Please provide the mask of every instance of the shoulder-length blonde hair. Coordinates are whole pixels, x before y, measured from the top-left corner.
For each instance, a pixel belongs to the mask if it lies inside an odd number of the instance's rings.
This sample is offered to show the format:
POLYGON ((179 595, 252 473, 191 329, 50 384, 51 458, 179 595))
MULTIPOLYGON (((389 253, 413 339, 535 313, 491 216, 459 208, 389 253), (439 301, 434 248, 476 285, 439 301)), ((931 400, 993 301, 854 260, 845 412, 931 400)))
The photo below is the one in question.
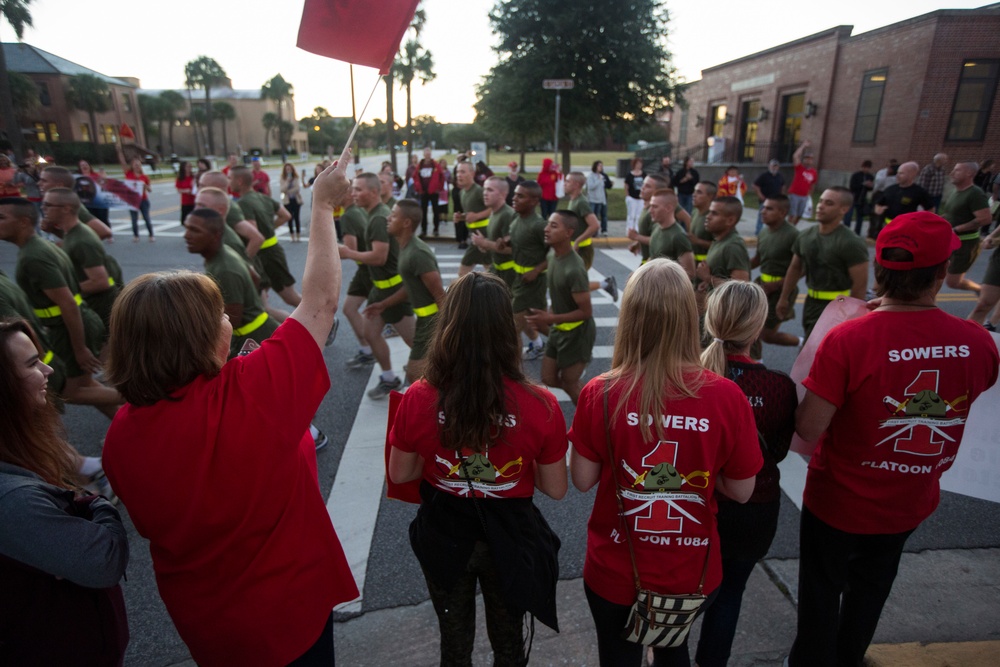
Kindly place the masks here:
MULTIPOLYGON (((613 385, 623 384, 624 391, 615 409, 615 415, 622 411, 631 396, 637 393, 639 413, 652 415, 658 437, 663 438, 662 418, 665 400, 696 397, 703 383, 691 373, 700 367, 699 323, 694 291, 687 273, 675 261, 659 258, 642 265, 629 279, 624 291, 614 347, 612 367, 606 376, 613 385)), ((646 420, 639 420, 643 438, 650 439, 652 434, 646 420)))
POLYGON ((760 334, 766 321, 768 309, 767 298, 762 288, 754 283, 731 280, 714 289, 708 298, 705 322, 705 329, 713 339, 711 343, 701 354, 702 363, 705 368, 719 375, 725 375, 727 364, 727 354, 734 354, 745 350, 760 334))
POLYGON ((215 282, 207 275, 186 271, 145 274, 129 282, 117 299, 112 310, 106 376, 130 404, 139 406, 152 405, 202 375, 214 376, 220 371, 222 364, 217 356, 224 306, 221 294, 215 282))

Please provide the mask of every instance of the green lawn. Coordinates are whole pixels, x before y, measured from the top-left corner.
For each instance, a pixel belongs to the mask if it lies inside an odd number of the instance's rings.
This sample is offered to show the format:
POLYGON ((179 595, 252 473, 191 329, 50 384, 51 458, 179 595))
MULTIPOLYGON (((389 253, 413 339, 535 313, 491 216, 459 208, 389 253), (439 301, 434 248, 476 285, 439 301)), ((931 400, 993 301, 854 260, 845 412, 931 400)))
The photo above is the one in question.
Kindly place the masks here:
MULTIPOLYGON (((571 153, 571 166, 573 170, 584 171, 589 171, 593 162, 598 159, 603 162, 608 173, 613 174, 617 159, 624 158, 631 158, 633 154, 625 151, 581 151, 571 153)), ((489 162, 493 165, 505 164, 511 160, 519 160, 520 156, 518 152, 509 153, 497 151, 491 151, 489 155, 489 162)), ((525 166, 534 167, 541 167, 543 158, 553 158, 553 154, 549 152, 527 153, 525 159, 525 166)))

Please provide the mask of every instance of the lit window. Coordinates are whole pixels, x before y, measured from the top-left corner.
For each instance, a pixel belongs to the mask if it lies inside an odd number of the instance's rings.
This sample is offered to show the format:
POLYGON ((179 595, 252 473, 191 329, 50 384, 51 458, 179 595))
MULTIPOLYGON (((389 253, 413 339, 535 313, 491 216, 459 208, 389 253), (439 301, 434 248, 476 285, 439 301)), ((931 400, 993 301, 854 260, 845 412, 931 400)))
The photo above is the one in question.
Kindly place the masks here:
POLYGON ((985 138, 987 123, 996 91, 1000 69, 1000 60, 971 60, 963 63, 958 87, 946 136, 947 141, 981 141, 985 138))
POLYGON ((870 70, 864 74, 856 115, 853 138, 854 143, 874 143, 876 136, 887 77, 887 69, 870 70))

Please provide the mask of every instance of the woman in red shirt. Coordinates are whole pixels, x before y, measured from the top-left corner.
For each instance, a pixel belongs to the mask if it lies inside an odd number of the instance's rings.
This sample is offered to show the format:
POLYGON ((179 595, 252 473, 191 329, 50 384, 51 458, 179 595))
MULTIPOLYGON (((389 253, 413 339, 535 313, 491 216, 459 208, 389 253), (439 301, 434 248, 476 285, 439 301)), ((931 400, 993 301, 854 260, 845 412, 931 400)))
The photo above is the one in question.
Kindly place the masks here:
POLYGON ((333 205, 347 193, 348 150, 336 169, 331 166, 316 179, 301 304, 260 348, 227 361, 232 331, 218 287, 209 276, 187 272, 148 274, 129 282, 112 317, 107 377, 127 398, 108 431, 104 449, 104 470, 142 536, 148 539, 159 592, 180 635, 198 664, 281 666, 303 658, 311 664, 333 664, 332 608, 359 595, 318 486, 314 443, 308 424, 331 384, 322 351, 336 312, 341 284, 341 267, 333 229, 333 205))
POLYGON ((179 162, 178 175, 175 186, 181 197, 180 216, 180 221, 183 224, 189 213, 195 209, 195 183, 190 162, 185 161, 179 162))
POLYGON ((555 609, 555 587, 558 576, 558 540, 531 501, 535 487, 556 500, 562 498, 567 490, 565 418, 553 394, 527 380, 521 367, 519 337, 514 327, 510 294, 503 280, 491 274, 470 273, 453 283, 448 290, 428 357, 425 378, 412 385, 404 395, 390 434, 389 477, 397 484, 421 479, 421 507, 410 529, 412 548, 422 568, 440 624, 442 665, 471 665, 475 626, 475 601, 477 580, 483 593, 494 665, 524 665, 531 648, 525 648, 521 622, 526 612, 558 631, 555 609))
MULTIPOLYGON (((644 647, 621 638, 637 593, 629 544, 633 547, 641 587, 663 594, 692 594, 700 589, 711 600, 722 578, 721 557, 715 518, 715 490, 743 503, 750 497, 761 462, 753 416, 746 397, 735 384, 701 368, 697 307, 691 281, 677 262, 657 258, 638 268, 625 287, 611 370, 588 383, 581 393, 569 437, 573 445, 570 464, 574 485, 583 493, 599 485, 588 527, 587 550, 583 572, 586 596, 596 625, 600 665, 641 665, 644 647)), ((656 666, 689 664, 686 638, 681 647, 653 649, 656 666)))
MULTIPOLYGON (((116 143, 118 158, 124 172, 124 179, 131 181, 141 181, 141 201, 138 211, 130 208, 129 212, 131 219, 134 243, 139 242, 138 216, 141 211, 149 236, 149 243, 155 241, 150 214, 150 203, 147 195, 151 192, 150 179, 143 173, 142 162, 139 158, 133 158, 130 163, 126 161, 120 144, 116 143)), ((137 191, 140 186, 136 186, 137 191)))

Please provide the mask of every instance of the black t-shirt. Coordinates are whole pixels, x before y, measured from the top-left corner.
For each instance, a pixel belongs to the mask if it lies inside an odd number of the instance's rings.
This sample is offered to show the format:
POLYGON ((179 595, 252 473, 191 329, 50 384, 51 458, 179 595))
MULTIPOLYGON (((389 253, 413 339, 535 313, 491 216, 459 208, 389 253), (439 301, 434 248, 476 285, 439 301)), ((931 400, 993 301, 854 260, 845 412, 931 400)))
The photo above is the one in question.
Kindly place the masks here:
POLYGON ((874 184, 874 175, 870 173, 866 173, 862 171, 858 171, 851 175, 849 188, 854 195, 855 204, 861 203, 864 199, 867 193, 872 188, 865 188, 865 183, 874 184))
POLYGON ((885 215, 888 219, 892 219, 899 215, 906 213, 916 212, 918 206, 922 206, 924 210, 934 210, 934 204, 929 194, 919 185, 915 183, 903 188, 897 184, 889 187, 878 196, 875 202, 876 205, 887 205, 885 215))
POLYGON ((754 183, 761 191, 766 199, 782 193, 784 185, 784 179, 780 172, 773 174, 769 170, 760 174, 754 182, 754 183))
POLYGON ((677 194, 682 195, 692 195, 695 187, 700 180, 700 176, 697 170, 693 169, 682 169, 674 175, 673 185, 674 184, 677 194), (691 178, 685 182, 683 179, 690 174, 691 178))

